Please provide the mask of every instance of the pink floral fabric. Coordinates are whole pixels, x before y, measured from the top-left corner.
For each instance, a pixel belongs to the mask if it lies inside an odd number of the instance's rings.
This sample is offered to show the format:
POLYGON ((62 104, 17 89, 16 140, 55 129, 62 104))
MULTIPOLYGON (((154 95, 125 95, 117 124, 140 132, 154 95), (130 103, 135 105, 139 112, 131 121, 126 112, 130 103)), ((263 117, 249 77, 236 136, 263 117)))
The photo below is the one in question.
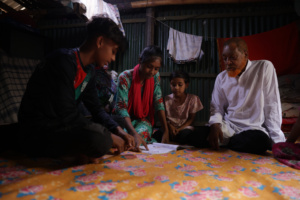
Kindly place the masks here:
POLYGON ((274 144, 272 150, 275 158, 282 163, 296 169, 300 169, 300 143, 294 143, 280 142, 282 143, 278 143, 274 144))
POLYGON ((77 200, 87 199, 110 200, 147 200, 168 199, 195 200, 220 199, 225 200, 238 199, 242 200, 249 199, 300 199, 300 171, 286 166, 277 161, 271 154, 265 156, 235 152, 230 150, 213 151, 209 149, 188 149, 165 154, 153 155, 142 153, 125 152, 117 156, 107 156, 99 158, 100 164, 90 164, 71 167, 62 166, 55 160, 36 159, 18 160, 9 160, 0 158, 0 200, 18 199, 23 200, 32 199, 39 200, 77 200))

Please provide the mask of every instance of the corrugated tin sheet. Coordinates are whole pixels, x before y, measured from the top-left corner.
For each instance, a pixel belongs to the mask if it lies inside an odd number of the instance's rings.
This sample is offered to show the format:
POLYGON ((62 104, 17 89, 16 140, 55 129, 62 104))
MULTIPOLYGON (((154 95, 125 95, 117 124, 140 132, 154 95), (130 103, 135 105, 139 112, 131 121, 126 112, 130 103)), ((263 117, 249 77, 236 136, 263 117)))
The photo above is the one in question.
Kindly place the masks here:
POLYGON ((116 71, 121 72, 127 69, 130 69, 134 67, 138 62, 140 52, 142 51, 145 46, 144 44, 145 42, 145 23, 133 23, 131 24, 125 24, 124 28, 128 42, 128 46, 127 51, 121 56, 120 54, 118 61, 117 60, 115 64, 114 62, 112 67, 116 70, 116 71))
MULTIPOLYGON (((174 6, 160 7, 155 8, 156 17, 164 23, 156 22, 155 31, 155 44, 161 47, 164 53, 164 65, 160 71, 162 75, 160 79, 164 96, 170 93, 168 74, 177 69, 181 69, 189 72, 192 76, 188 92, 199 96, 204 106, 204 110, 199 112, 196 119, 197 124, 202 124, 208 121, 209 117, 209 105, 216 75, 219 73, 219 67, 217 49, 216 38, 221 37, 230 37, 250 35, 266 31, 283 26, 299 18, 293 10, 292 5, 282 3, 268 2, 269 3, 242 4, 216 5, 174 6), (180 65, 176 64, 168 57, 168 53, 166 49, 168 39, 169 27, 185 33, 203 36, 202 49, 205 53, 202 59, 196 62, 180 65)), ((119 55, 116 61, 111 67, 118 72, 135 67, 138 61, 139 54, 145 46, 145 13, 129 13, 123 12, 121 16, 129 46, 124 55, 119 55)), ((71 28, 44 29, 44 34, 53 41, 53 48, 62 47, 73 47, 78 46, 83 40, 84 30, 82 27, 71 28)), ((58 22, 61 23, 79 23, 77 22, 58 22)))
POLYGON ((72 48, 77 47, 81 45, 85 38, 86 31, 85 26, 85 22, 82 20, 45 20, 40 22, 38 26, 41 30, 41 32, 47 39, 47 52, 50 52, 55 49, 62 48, 72 48))

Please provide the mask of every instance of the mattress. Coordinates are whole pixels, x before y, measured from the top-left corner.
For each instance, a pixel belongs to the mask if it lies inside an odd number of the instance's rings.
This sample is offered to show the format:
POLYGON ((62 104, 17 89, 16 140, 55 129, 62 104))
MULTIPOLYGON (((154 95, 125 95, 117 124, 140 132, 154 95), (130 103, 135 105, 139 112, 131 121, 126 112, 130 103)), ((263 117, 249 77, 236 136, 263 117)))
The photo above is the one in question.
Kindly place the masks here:
POLYGON ((300 171, 284 165, 275 160, 270 151, 264 156, 244 153, 240 153, 225 149, 218 151, 207 149, 185 149, 162 154, 154 154, 126 152, 116 156, 107 155, 99 159, 100 164, 90 164, 68 167, 63 166, 63 162, 44 158, 32 159, 0 159, 0 199, 34 199, 38 200, 71 199, 100 199, 104 200, 121 199, 139 199, 143 200, 166 199, 178 199, 182 200, 205 199, 300 199, 300 171))

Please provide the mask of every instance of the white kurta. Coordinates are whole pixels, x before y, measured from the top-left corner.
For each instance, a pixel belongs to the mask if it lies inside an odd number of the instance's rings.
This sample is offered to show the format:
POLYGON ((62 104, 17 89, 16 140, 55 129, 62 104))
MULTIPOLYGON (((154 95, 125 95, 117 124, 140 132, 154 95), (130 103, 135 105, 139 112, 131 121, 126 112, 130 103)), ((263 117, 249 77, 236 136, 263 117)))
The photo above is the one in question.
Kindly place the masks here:
POLYGON ((272 63, 266 60, 249 61, 249 59, 246 68, 242 75, 234 78, 228 76, 226 71, 221 72, 217 77, 212 95, 209 124, 219 123, 222 124, 222 130, 225 125, 231 135, 239 133, 248 130, 260 130, 266 133, 276 143, 285 141, 284 133, 281 130, 282 115, 280 97, 277 78, 275 69, 272 63))

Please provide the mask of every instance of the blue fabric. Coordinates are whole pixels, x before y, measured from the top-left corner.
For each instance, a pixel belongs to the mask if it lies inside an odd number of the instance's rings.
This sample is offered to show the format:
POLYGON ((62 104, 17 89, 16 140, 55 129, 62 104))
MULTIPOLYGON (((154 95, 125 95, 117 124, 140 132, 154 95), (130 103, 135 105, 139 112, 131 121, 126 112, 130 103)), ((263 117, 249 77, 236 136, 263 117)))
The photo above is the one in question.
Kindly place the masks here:
POLYGON ((104 69, 102 68, 97 68, 95 69, 96 73, 96 85, 98 96, 102 106, 104 107, 107 105, 109 105, 111 109, 114 108, 115 104, 115 99, 116 101, 115 95, 117 91, 117 86, 116 84, 109 73, 104 69))

